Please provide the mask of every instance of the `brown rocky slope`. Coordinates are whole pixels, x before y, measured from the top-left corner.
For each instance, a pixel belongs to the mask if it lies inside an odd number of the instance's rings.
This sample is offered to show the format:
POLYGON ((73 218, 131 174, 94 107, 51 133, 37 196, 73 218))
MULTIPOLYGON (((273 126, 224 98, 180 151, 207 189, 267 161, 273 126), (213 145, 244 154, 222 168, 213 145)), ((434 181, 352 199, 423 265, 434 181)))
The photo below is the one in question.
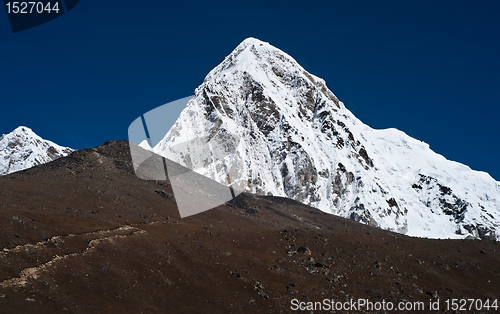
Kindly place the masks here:
POLYGON ((496 241, 460 240, 436 240, 412 238, 364 225, 328 214, 289 199, 243 193, 231 202, 200 214, 180 219, 170 185, 165 181, 144 181, 134 176, 127 141, 110 141, 96 148, 77 151, 53 162, 0 178, 0 313, 275 313, 310 312, 292 310, 291 301, 296 299, 302 302, 322 302, 324 298, 339 301, 362 298, 372 301, 408 302, 421 301, 427 306, 430 301, 440 300, 440 311, 447 298, 493 300, 500 298, 500 246, 496 241))

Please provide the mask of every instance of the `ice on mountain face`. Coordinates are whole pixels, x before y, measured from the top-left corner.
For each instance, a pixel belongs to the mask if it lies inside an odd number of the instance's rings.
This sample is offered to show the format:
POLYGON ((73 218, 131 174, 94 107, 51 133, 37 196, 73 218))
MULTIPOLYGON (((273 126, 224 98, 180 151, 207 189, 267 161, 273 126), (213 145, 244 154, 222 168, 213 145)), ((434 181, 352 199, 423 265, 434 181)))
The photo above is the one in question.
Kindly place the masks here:
POLYGON ((29 168, 52 161, 63 156, 66 156, 74 150, 60 146, 50 141, 44 140, 37 135, 30 129, 24 126, 20 126, 10 133, 3 135, 0 139, 0 175, 4 175, 29 168))
MULTIPOLYGON (((412 138, 397 129, 374 130, 357 119, 327 87, 323 80, 308 73, 290 56, 269 44, 250 37, 244 41, 220 64, 209 73, 174 125, 152 150, 165 155, 173 147, 200 138, 232 136, 239 138, 237 146, 228 157, 207 161, 197 172, 224 184, 227 168, 241 182, 247 182, 244 187, 248 192, 289 197, 327 212, 368 224, 410 235, 437 238, 462 238, 469 236, 480 238, 498 238, 500 234, 500 184, 485 173, 474 171, 464 165, 450 161, 432 151, 427 144, 412 138)), ((196 152, 171 154, 169 158, 183 165, 197 158, 196 152)))

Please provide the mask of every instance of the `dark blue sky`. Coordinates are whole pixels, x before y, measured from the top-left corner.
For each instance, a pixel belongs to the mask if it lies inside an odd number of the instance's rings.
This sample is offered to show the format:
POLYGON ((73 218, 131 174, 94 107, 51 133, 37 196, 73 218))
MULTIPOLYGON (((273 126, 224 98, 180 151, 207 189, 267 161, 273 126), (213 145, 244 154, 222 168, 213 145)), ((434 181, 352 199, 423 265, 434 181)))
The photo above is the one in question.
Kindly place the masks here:
POLYGON ((141 114, 160 105, 192 94, 208 72, 219 63, 244 39, 251 36, 269 42, 292 56, 310 72, 325 79, 329 87, 359 119, 375 128, 395 127, 418 139, 429 143, 432 149, 450 159, 464 163, 475 169, 489 172, 495 179, 500 180, 499 149, 498 144, 500 105, 500 1, 425 0, 411 1, 265 1, 239 2, 125 1, 80 0, 79 4, 64 16, 32 29, 12 34, 6 12, 0 12, 0 134, 10 132, 19 125, 27 125, 42 137, 72 148, 94 147, 112 139, 126 139, 128 125, 141 114))

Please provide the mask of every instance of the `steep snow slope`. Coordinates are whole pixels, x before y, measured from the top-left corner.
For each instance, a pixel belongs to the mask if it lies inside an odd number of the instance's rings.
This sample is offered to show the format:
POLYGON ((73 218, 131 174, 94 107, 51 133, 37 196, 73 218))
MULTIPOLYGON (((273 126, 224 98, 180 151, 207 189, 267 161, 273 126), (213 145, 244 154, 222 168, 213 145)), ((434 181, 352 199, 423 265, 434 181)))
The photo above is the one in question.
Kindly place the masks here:
POLYGON ((56 144, 50 141, 44 140, 37 135, 30 129, 24 126, 20 126, 10 133, 3 135, 0 139, 0 175, 4 175, 49 162, 63 156, 67 155, 73 151, 71 148, 63 147, 56 144))
POLYGON ((157 152, 224 184, 237 180, 245 182, 245 189, 253 193, 270 194, 289 197, 327 212, 409 235, 440 238, 462 238, 469 236, 484 238, 498 238, 500 234, 500 184, 486 173, 475 171, 464 165, 448 160, 432 151, 426 143, 417 140, 396 129, 374 130, 357 119, 327 87, 323 80, 307 72, 290 56, 269 44, 250 37, 244 41, 220 64, 209 73, 170 131, 153 149, 157 152), (213 159, 197 154, 196 150, 171 150, 186 142, 201 139, 207 143, 216 137, 219 142, 232 141, 229 156, 213 159))

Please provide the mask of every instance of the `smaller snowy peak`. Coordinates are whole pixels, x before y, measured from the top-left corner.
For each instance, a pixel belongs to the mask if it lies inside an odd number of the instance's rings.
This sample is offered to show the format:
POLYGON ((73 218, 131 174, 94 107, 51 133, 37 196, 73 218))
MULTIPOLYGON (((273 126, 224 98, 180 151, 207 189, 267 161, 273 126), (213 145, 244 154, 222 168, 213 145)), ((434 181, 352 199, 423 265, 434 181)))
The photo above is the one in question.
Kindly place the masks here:
POLYGON ((6 137, 15 138, 25 138, 23 139, 32 138, 37 138, 41 139, 38 135, 33 132, 32 129, 25 126, 19 126, 11 132, 12 133, 2 135, 2 139, 6 137))
POLYGON ((52 142, 41 138, 29 128, 24 126, 20 126, 8 134, 2 135, 0 139, 0 175, 4 175, 29 168, 52 161, 61 157, 66 156, 74 150, 67 147, 63 147, 52 142))

